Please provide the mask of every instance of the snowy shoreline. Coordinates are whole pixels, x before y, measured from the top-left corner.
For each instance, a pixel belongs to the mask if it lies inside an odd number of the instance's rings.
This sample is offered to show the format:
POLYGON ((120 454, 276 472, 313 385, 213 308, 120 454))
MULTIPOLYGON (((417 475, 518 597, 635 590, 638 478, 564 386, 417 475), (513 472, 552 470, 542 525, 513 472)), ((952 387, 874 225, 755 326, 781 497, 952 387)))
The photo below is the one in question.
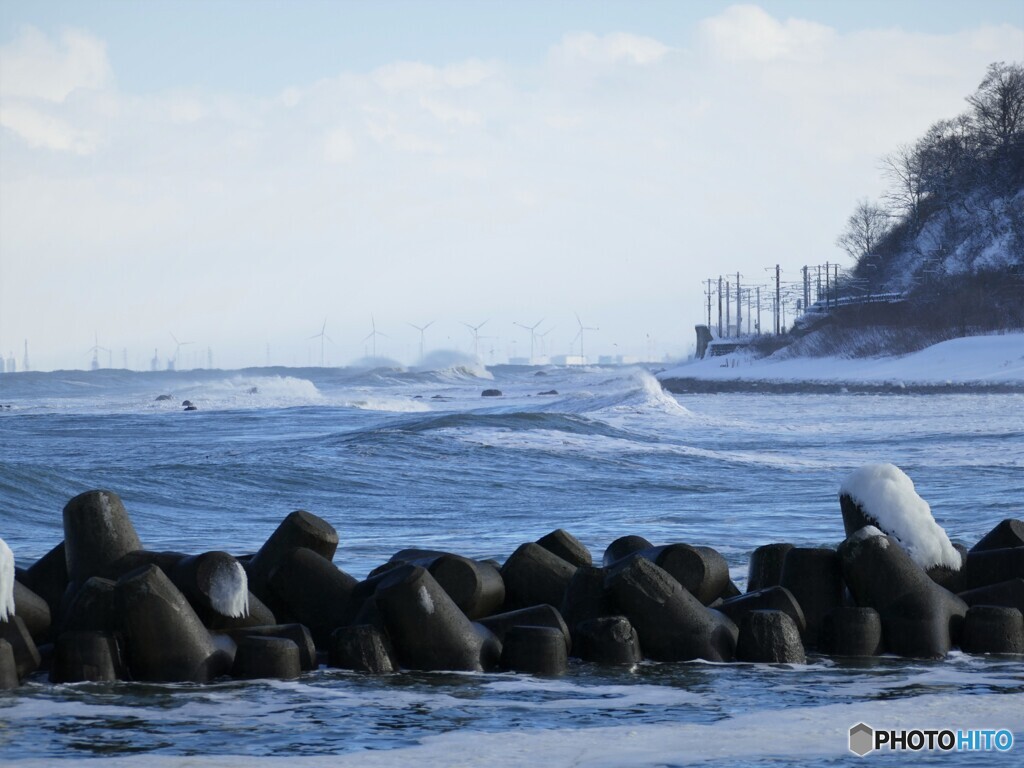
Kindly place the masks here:
POLYGON ((658 377, 665 389, 676 393, 750 391, 780 393, 848 392, 863 393, 967 393, 1024 392, 1024 333, 970 337, 949 340, 908 355, 870 358, 823 358, 755 359, 742 352, 686 363, 660 373, 658 377))

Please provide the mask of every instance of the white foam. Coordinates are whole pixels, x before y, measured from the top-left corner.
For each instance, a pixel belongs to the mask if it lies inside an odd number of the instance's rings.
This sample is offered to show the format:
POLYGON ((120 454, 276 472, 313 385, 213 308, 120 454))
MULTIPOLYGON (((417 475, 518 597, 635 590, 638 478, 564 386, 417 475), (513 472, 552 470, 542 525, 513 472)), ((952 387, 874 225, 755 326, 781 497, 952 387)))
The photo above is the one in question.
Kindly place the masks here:
POLYGON ((14 593, 15 571, 15 560, 11 550, 4 540, 0 538, 0 621, 5 621, 15 613, 14 593))
MULTIPOLYGON (((847 539, 852 543, 863 541, 869 538, 880 537, 885 537, 884 533, 876 527, 871 525, 867 525, 858 530, 847 539)), ((888 547, 888 538, 882 544, 883 548, 888 547)))
POLYGON ((935 522, 928 504, 916 492, 912 480, 894 464, 881 463, 862 466, 848 476, 840 486, 840 494, 847 494, 863 508, 864 512, 876 521, 880 529, 897 540, 921 568, 940 566, 959 571, 962 557, 952 545, 943 529, 935 522))
POLYGON ((241 618, 249 615, 249 595, 246 572, 240 563, 233 561, 219 564, 211 577, 209 595, 212 608, 222 615, 232 618, 241 618))
MULTIPOLYGON (((933 694, 903 698, 874 699, 853 703, 754 711, 706 723, 675 723, 584 728, 506 730, 498 732, 459 730, 425 737, 419 745, 393 749, 370 749, 337 755, 303 755, 301 763, 310 768, 359 766, 366 768, 431 765, 484 765, 494 768, 539 764, 553 768, 584 765, 596 768, 629 768, 633 766, 697 764, 715 760, 716 764, 742 764, 773 759, 804 760, 812 759, 853 760, 847 746, 850 727, 860 722, 882 729, 1007 729, 1018 734, 1024 729, 1024 693, 992 695, 933 694)), ((296 764, 294 756, 263 757, 252 755, 186 756, 146 754, 145 763, 153 768, 249 768, 290 768, 296 764)), ((90 757, 88 763, 95 768, 119 768, 138 764, 138 756, 90 757)), ((53 762, 49 758, 14 761, 21 768, 40 768, 53 762)))
POLYGON ((431 410, 430 406, 422 401, 401 397, 368 397, 350 401, 345 404, 356 409, 390 412, 426 412, 431 410))

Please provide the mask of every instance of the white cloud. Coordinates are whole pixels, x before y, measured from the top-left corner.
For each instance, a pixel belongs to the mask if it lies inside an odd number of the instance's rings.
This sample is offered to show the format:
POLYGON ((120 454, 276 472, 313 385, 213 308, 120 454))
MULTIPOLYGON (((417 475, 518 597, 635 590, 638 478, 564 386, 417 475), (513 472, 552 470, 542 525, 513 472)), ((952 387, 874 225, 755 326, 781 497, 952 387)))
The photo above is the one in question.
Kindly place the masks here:
POLYGON ((704 20, 701 24, 701 36, 714 56, 731 60, 771 61, 776 60, 813 61, 823 57, 831 44, 835 43, 836 33, 831 28, 814 22, 798 19, 778 20, 757 5, 736 5, 728 8, 720 15, 704 20))
POLYGON ((624 33, 613 33, 601 36, 587 32, 567 34, 553 50, 553 56, 566 62, 607 64, 628 63, 638 65, 652 64, 662 59, 670 50, 668 46, 653 38, 624 33))
POLYGON ((336 129, 327 133, 324 142, 324 156, 328 163, 348 163, 355 157, 355 144, 350 134, 346 131, 340 129, 336 129))
POLYGON ((63 30, 58 41, 53 41, 34 28, 26 28, 18 39, 0 47, 0 96, 5 98, 36 99, 53 102, 63 102, 78 89, 99 89, 108 85, 111 75, 105 44, 90 34, 74 30, 63 30))
POLYGON ((58 118, 47 114, 34 107, 22 102, 13 101, 0 104, 0 125, 16 133, 32 147, 60 151, 65 151, 81 155, 91 154, 97 149, 97 136, 79 130, 58 118))

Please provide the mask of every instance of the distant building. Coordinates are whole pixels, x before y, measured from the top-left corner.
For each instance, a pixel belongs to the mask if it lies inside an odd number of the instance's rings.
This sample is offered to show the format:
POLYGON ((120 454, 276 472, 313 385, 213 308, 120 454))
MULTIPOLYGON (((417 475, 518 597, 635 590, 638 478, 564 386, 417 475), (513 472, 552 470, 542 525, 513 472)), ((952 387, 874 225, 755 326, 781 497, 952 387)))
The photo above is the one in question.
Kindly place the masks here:
POLYGON ((553 364, 566 366, 585 365, 587 364, 587 359, 583 356, 569 354, 571 355, 556 355, 551 358, 553 364))

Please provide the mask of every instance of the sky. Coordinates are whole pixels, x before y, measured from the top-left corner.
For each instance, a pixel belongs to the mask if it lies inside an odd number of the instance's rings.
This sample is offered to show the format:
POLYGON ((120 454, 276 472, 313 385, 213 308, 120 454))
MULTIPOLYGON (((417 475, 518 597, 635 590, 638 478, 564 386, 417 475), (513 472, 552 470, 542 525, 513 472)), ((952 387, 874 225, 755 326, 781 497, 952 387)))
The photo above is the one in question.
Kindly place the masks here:
POLYGON ((320 365, 322 328, 324 364, 345 365, 372 354, 412 365, 423 347, 472 353, 474 344, 486 364, 529 355, 534 323, 534 355, 580 354, 580 324, 586 357, 682 358, 693 351, 694 325, 706 318, 705 279, 740 273, 742 286, 765 285, 778 263, 784 280, 797 280, 802 266, 851 262, 834 243, 857 202, 882 194, 881 156, 917 139, 934 122, 960 114, 992 61, 1024 61, 1024 3, 1004 1, 662 2, 339 2, 236 0, 26 2, 0 1, 0 352, 22 361, 27 340, 31 369, 88 368, 98 342, 100 364, 142 369, 177 356, 179 366, 320 365))

